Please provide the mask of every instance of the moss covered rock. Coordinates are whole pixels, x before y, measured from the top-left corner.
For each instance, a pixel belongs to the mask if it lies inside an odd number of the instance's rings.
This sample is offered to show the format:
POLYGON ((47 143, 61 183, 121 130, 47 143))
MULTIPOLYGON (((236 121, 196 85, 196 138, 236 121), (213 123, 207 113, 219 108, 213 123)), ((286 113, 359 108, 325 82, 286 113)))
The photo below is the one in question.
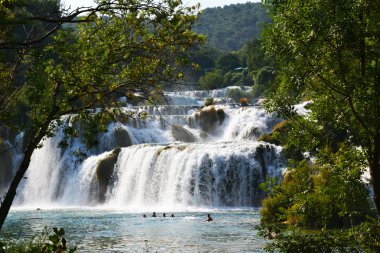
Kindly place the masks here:
POLYGON ((98 198, 99 202, 104 202, 105 200, 105 195, 107 191, 108 186, 111 181, 112 176, 114 172, 115 165, 118 159, 118 156, 121 151, 121 148, 116 148, 105 158, 98 163, 98 165, 96 169, 96 175, 98 182, 99 189, 99 193, 98 198))
POLYGON ((222 124, 225 118, 225 112, 221 109, 216 110, 214 106, 210 106, 204 108, 200 111, 196 113, 195 118, 202 130, 206 132, 213 132, 218 125, 222 124))

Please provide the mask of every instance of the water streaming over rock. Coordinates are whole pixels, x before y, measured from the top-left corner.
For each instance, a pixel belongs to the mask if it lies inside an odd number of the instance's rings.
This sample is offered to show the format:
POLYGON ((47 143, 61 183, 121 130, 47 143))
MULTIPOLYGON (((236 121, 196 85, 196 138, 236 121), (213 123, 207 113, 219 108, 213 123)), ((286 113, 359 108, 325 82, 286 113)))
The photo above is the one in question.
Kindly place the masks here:
MULTIPOLYGON (((211 93, 203 92, 167 93, 172 104, 159 106, 130 106, 123 109, 139 115, 144 112, 145 117, 134 117, 123 123, 113 123, 109 125, 108 132, 99 136, 100 145, 87 151, 79 138, 71 140, 67 149, 58 148, 59 141, 64 137, 61 131, 55 137, 46 139, 42 148, 35 151, 25 179, 21 186, 17 199, 17 205, 42 207, 47 206, 87 206, 102 205, 110 207, 135 209, 153 206, 158 207, 163 206, 176 208, 201 207, 237 207, 258 206, 263 194, 257 186, 268 176, 278 176, 282 173, 283 163, 280 153, 281 148, 267 143, 256 141, 259 136, 271 130, 276 121, 274 117, 265 113, 263 109, 254 106, 244 107, 233 105, 217 105, 200 109, 201 101, 211 93), (83 160, 73 155, 79 150, 89 157, 83 160)), ((225 89, 212 94, 220 101, 224 100, 225 89)), ((65 120, 69 122, 71 117, 67 116, 65 120)))

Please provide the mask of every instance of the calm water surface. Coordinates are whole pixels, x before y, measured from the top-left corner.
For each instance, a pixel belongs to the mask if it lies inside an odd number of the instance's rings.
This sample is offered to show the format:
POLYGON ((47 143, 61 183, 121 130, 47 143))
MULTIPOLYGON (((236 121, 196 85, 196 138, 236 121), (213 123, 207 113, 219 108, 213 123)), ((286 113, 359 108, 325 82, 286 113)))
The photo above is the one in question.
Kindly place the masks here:
POLYGON ((257 209, 229 210, 209 210, 185 212, 176 212, 174 218, 169 217, 163 218, 161 213, 157 213, 157 218, 152 218, 150 212, 147 219, 142 217, 143 213, 134 213, 122 211, 86 209, 55 209, 51 210, 12 210, 8 217, 4 226, 4 231, 22 237, 35 235, 45 227, 63 227, 66 232, 66 238, 70 245, 75 244, 80 252, 211 252, 264 252, 262 248, 266 241, 259 237, 255 228, 259 223, 260 216, 257 209), (214 222, 204 222, 209 211, 214 219, 214 222))

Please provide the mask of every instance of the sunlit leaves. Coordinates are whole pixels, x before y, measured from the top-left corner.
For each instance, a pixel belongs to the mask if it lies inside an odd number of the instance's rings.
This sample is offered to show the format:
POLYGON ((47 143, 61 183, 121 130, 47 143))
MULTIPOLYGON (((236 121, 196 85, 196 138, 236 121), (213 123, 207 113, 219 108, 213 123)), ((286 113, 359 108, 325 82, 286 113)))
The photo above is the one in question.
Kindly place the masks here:
POLYGON ((343 0, 281 1, 274 0, 265 2, 272 14, 273 22, 264 33, 266 51, 275 57, 281 65, 279 73, 278 88, 268 104, 270 109, 279 110, 285 118, 292 115, 287 114, 289 106, 289 98, 297 98, 295 102, 307 99, 313 102, 311 106, 312 112, 308 116, 308 120, 315 125, 314 129, 318 136, 323 135, 326 145, 333 146, 341 142, 346 142, 351 145, 363 148, 368 163, 371 170, 374 184, 376 207, 380 210, 380 160, 379 156, 380 142, 380 69, 379 61, 380 57, 380 29, 378 25, 380 1, 343 0))

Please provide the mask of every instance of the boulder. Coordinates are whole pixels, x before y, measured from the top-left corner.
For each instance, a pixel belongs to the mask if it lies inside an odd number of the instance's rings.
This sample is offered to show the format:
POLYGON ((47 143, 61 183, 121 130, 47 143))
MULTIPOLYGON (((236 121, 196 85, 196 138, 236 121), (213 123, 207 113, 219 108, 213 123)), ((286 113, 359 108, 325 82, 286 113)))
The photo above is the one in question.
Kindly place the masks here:
POLYGON ((196 140, 195 136, 189 131, 183 127, 178 125, 173 125, 171 129, 171 132, 173 136, 177 141, 186 142, 195 142, 196 140))
POLYGON ((111 181, 112 176, 114 172, 115 165, 118 159, 118 156, 121 150, 121 148, 116 148, 105 158, 99 162, 97 167, 96 170, 96 176, 98 181, 99 193, 98 198, 99 202, 104 202, 105 200, 105 194, 106 196, 108 186, 111 181))
POLYGON ((114 130, 115 147, 127 147, 132 145, 132 142, 129 134, 127 130, 127 129, 119 127, 114 130))
POLYGON ((204 108, 200 111, 195 114, 195 118, 198 123, 203 131, 208 132, 213 132, 217 126, 222 124, 225 118, 225 112, 221 109, 216 110, 214 106, 209 106, 204 108))

